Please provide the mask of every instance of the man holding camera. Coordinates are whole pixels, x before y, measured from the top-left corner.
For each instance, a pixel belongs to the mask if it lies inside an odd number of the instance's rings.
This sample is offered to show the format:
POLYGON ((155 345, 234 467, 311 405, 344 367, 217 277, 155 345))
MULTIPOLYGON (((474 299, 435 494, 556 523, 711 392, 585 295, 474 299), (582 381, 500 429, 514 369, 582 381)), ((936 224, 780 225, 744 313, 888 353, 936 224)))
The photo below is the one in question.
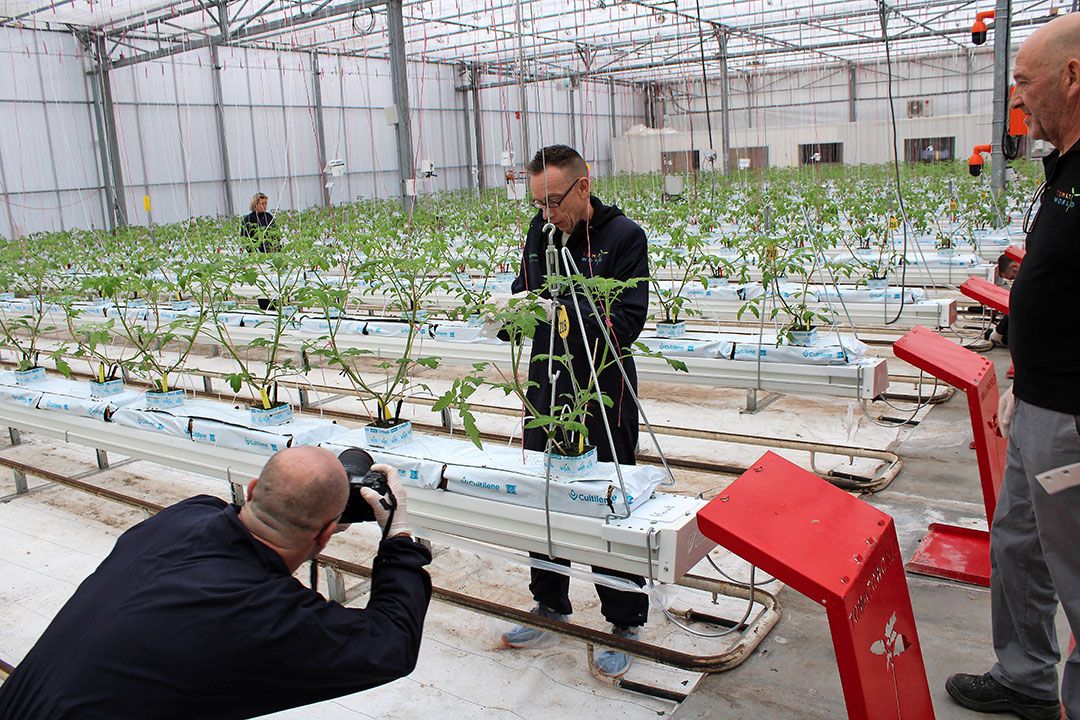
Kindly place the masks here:
POLYGON ((373 566, 370 599, 365 609, 352 609, 327 601, 292 577, 296 570, 325 547, 346 508, 354 515, 349 476, 339 459, 323 448, 297 447, 275 454, 248 487, 248 501, 241 509, 209 496, 197 496, 171 506, 124 533, 98 569, 82 584, 0 690, 0 720, 124 718, 247 718, 357 692, 406 676, 415 666, 432 588, 425 567, 432 559, 428 550, 410 536, 403 492, 394 470, 381 464, 371 467, 389 477, 385 483, 359 490, 368 517, 373 516, 384 532, 373 566))

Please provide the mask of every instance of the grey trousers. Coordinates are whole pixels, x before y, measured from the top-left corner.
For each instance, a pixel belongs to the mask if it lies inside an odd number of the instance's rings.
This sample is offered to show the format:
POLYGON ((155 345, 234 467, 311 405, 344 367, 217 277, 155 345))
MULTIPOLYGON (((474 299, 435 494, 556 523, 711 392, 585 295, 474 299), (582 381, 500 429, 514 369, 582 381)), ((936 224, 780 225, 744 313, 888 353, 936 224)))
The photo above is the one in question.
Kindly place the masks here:
MULTIPOLYGON (((1006 687, 1039 699, 1058 699, 1057 669, 1061 655, 1055 629, 1055 616, 1059 599, 1063 606, 1074 636, 1080 634, 1080 487, 1074 487, 1049 496, 1035 478, 1038 473, 1080 461, 1080 417, 1044 409, 1017 400, 1009 437, 1006 469, 991 530, 991 587, 993 642, 998 659, 990 674, 1006 687)), ((1080 720, 1080 649, 1067 659, 1060 695, 1070 720, 1080 720)))

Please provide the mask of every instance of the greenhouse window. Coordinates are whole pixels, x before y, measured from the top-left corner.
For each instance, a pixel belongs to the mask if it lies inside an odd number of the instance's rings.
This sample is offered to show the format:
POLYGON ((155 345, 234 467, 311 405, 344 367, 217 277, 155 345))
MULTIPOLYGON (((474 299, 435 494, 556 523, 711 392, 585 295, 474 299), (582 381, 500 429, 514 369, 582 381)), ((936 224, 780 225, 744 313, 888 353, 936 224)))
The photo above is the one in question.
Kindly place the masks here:
POLYGON ((836 142, 832 143, 822 143, 800 144, 800 165, 810 165, 828 163, 843 163, 843 143, 836 142))
POLYGON ((904 140, 904 151, 905 161, 909 163, 922 162, 933 162, 953 160, 955 156, 955 137, 938 137, 936 138, 910 138, 904 140))

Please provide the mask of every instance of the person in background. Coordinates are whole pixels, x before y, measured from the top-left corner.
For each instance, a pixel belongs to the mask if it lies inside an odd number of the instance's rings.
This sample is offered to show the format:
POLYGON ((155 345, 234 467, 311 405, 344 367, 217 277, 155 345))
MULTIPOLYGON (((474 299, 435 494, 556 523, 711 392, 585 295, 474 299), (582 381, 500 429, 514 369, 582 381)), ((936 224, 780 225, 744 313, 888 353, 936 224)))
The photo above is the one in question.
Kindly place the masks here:
POLYGON ((278 247, 277 239, 270 236, 269 229, 273 226, 274 216, 267 211, 268 205, 268 196, 258 191, 252 198, 250 205, 251 212, 241 220, 241 237, 248 239, 253 241, 251 249, 264 253, 277 251, 278 247))
MULTIPOLYGON (((628 280, 648 277, 647 239, 644 230, 614 206, 606 206, 592 194, 588 166, 578 152, 566 145, 553 145, 538 151, 528 166, 535 213, 530 225, 523 250, 520 273, 512 285, 512 292, 538 292, 544 300, 552 301, 544 287, 547 276, 545 249, 549 239, 542 229, 548 221, 557 228, 555 242, 568 248, 581 273, 587 276, 628 280)), ((602 324, 608 325, 619 348, 629 348, 642 331, 649 306, 648 283, 644 280, 622 292, 606 311, 603 321, 593 316, 586 300, 579 304, 586 331, 584 339, 573 319, 567 339, 575 381, 584 387, 591 379, 586 345, 602 347, 602 324)), ((627 391, 617 367, 610 366, 599 375, 600 390, 613 401, 611 408, 593 408, 584 421, 600 461, 635 465, 639 422, 637 407, 627 391), (600 413, 606 412, 611 429, 614 453, 609 445, 600 413)), ((602 613, 616 636, 637 640, 648 615, 648 595, 631 590, 619 590, 597 584, 602 613)), ((532 613, 565 622, 572 611, 569 595, 569 576, 558 572, 533 568, 529 587, 537 604, 532 613)), ((552 326, 542 322, 535 331, 528 374, 530 402, 541 412, 551 412, 552 390, 545 358, 552 326)), ((620 677, 630 668, 629 655, 611 649, 596 653, 593 671, 605 677, 620 677)), ((525 624, 506 631, 500 641, 507 648, 531 648, 545 641, 547 633, 525 624)), ((542 427, 524 430, 524 448, 545 452, 548 439, 542 427)), ((561 372, 555 384, 556 403, 574 391, 570 373, 561 372)), ((642 588, 644 578, 594 566, 594 572, 618 577, 642 588)), ((632 387, 636 390, 636 369, 631 357, 622 361, 632 387)), ((560 255, 558 273, 569 276, 572 272, 560 255)), ((532 554, 557 564, 570 565, 565 560, 532 554)), ((573 299, 563 296, 560 303, 573 303, 573 299)), ((567 308, 571 318, 577 317, 573 308, 567 308)))
POLYGON ((1032 139, 1044 139, 1057 148, 1043 159, 1046 181, 1026 238, 1026 254, 1010 293, 1010 351, 1016 372, 1013 386, 1001 395, 997 419, 1008 441, 1005 471, 990 531, 991 577, 991 622, 996 663, 984 675, 954 674, 946 682, 946 691, 959 704, 982 713, 1011 713, 1027 720, 1060 720, 1063 703, 1068 720, 1080 720, 1080 649, 1069 654, 1059 690, 1057 666, 1061 656, 1055 621, 1060 604, 1074 636, 1080 632, 1080 485, 1061 488, 1051 495, 1038 478, 1048 472, 1080 464, 1080 337, 1067 324, 1080 314, 1080 295, 1076 291, 1074 275, 1080 264, 1080 212, 1076 209, 1080 179, 1080 13, 1070 13, 1049 21, 1025 40, 1016 56, 1011 106, 1024 111, 1032 139))
MULTIPOLYGON (((1020 263, 1003 253, 997 260, 997 272, 1000 283, 1008 288, 1019 272, 1020 263)), ((1008 346, 1008 325, 1009 319, 1008 315, 1003 315, 992 328, 986 331, 984 338, 988 340, 995 346, 1008 346)))
POLYGON ((349 500, 348 473, 334 454, 320 447, 298 446, 274 454, 248 488, 248 502, 240 508, 205 494, 176 503, 126 531, 98 568, 81 584, 0 690, 0 720, 97 720, 176 719, 225 720, 259 716, 371 688, 408 675, 416 665, 432 586, 424 567, 431 562, 431 553, 409 534, 403 489, 395 471, 384 465, 371 468, 385 473, 398 506, 391 516, 387 497, 368 487, 360 491, 381 527, 389 526, 374 558, 369 600, 363 609, 343 607, 301 584, 292 574, 327 545, 349 500))

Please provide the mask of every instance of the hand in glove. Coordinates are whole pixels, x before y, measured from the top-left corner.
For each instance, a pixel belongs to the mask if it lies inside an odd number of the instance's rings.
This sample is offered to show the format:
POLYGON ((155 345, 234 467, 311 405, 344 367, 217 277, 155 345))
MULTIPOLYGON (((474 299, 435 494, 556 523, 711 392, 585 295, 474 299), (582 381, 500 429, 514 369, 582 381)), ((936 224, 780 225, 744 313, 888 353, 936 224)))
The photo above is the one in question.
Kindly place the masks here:
MULTIPOLYGON (((551 299, 534 294, 529 291, 523 291, 512 295, 503 297, 495 298, 492 302, 495 308, 496 312, 503 312, 515 301, 520 302, 525 301, 530 299, 542 308, 546 314, 550 316, 552 309, 556 302, 551 299)), ((486 320, 493 319, 492 314, 488 313, 486 320)))
POLYGON ((365 487, 361 489, 361 496, 371 506, 377 523, 383 531, 383 538, 390 538, 399 535, 411 535, 408 525, 406 509, 406 494, 395 469, 385 464, 376 464, 371 466, 371 470, 383 473, 386 477, 390 492, 386 494, 380 493, 371 488, 365 487))
POLYGON ((1002 437, 1008 437, 1009 432, 1015 408, 1015 399, 1011 385, 1008 389, 1001 393, 998 406, 998 423, 1002 437))

